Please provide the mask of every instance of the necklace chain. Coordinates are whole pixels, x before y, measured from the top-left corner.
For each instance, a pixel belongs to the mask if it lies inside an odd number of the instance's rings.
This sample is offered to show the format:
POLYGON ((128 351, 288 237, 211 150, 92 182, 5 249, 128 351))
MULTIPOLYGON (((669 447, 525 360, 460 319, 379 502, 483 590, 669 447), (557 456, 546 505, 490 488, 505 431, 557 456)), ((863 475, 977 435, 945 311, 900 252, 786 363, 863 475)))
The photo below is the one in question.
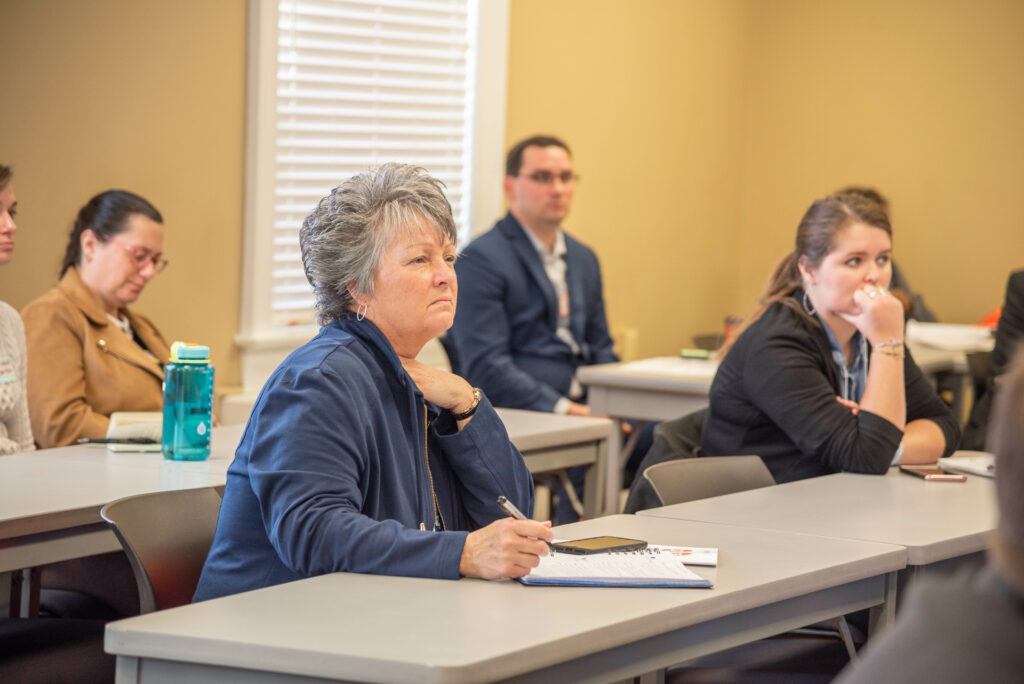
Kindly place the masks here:
POLYGON ((445 530, 446 526, 440 509, 432 475, 429 458, 428 437, 429 424, 428 421, 428 411, 426 403, 424 403, 424 458, 434 506, 435 520, 440 520, 441 530, 445 530))

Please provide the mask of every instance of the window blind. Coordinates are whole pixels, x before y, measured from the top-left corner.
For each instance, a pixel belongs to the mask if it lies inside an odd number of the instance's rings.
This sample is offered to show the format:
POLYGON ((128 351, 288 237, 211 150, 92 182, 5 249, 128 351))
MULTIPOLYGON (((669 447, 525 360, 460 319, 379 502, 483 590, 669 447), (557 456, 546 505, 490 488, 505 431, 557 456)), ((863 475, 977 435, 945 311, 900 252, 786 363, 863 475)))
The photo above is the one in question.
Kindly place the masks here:
POLYGON ((321 197, 350 176, 391 160, 420 165, 445 183, 460 235, 468 235, 471 165, 477 0, 316 0, 279 2, 275 117, 273 243, 271 273, 270 324, 275 330, 315 324, 312 291, 303 272, 298 241, 299 227, 321 197))

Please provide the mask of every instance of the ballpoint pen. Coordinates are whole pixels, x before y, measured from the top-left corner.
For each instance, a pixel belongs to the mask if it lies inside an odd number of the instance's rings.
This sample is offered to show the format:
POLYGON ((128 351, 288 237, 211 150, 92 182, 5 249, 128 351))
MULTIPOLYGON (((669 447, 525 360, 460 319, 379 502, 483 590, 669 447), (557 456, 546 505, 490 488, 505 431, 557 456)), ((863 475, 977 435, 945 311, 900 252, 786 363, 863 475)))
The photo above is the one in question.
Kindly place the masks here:
POLYGON ((80 438, 77 443, 80 444, 137 444, 141 445, 150 444, 158 444, 157 440, 150 438, 80 438))
MULTIPOLYGON (((498 496, 497 502, 498 506, 507 514, 517 520, 529 520, 506 496, 498 496)), ((553 554, 555 550, 551 542, 544 540, 553 554)))

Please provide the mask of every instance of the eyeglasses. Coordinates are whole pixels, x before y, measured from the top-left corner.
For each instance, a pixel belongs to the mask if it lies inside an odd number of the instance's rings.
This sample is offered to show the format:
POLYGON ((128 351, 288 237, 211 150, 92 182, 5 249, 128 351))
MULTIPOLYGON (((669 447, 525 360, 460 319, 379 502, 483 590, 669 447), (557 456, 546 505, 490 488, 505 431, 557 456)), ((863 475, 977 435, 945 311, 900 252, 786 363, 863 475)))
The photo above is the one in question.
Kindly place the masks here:
POLYGON ((113 240, 118 243, 131 258, 139 271, 143 270, 147 264, 152 265, 154 272, 159 273, 163 272, 169 264, 168 260, 162 257, 162 253, 153 254, 146 248, 128 244, 118 237, 114 237, 113 240))
POLYGON ((526 178, 535 183, 542 185, 553 185, 556 178, 564 185, 568 185, 579 180, 579 176, 571 171, 564 171, 558 174, 553 173, 545 170, 538 170, 526 176, 526 178))

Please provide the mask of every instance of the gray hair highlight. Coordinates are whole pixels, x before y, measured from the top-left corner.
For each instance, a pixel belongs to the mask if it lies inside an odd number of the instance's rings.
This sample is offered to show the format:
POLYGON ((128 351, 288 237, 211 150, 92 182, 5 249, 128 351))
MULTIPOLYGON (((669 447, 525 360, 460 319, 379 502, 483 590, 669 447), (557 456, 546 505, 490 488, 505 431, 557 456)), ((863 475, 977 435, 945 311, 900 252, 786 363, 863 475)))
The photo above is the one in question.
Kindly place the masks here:
POLYGON ((438 236, 454 245, 457 241, 457 232, 450 205, 444 194, 444 184, 431 176, 421 167, 395 163, 389 163, 352 177, 335 188, 319 202, 316 208, 304 221, 299 233, 301 254, 306 276, 313 288, 319 324, 324 325, 344 317, 355 308, 353 293, 372 294, 374 275, 389 244, 400 231, 410 233, 424 222, 436 231, 438 236))

